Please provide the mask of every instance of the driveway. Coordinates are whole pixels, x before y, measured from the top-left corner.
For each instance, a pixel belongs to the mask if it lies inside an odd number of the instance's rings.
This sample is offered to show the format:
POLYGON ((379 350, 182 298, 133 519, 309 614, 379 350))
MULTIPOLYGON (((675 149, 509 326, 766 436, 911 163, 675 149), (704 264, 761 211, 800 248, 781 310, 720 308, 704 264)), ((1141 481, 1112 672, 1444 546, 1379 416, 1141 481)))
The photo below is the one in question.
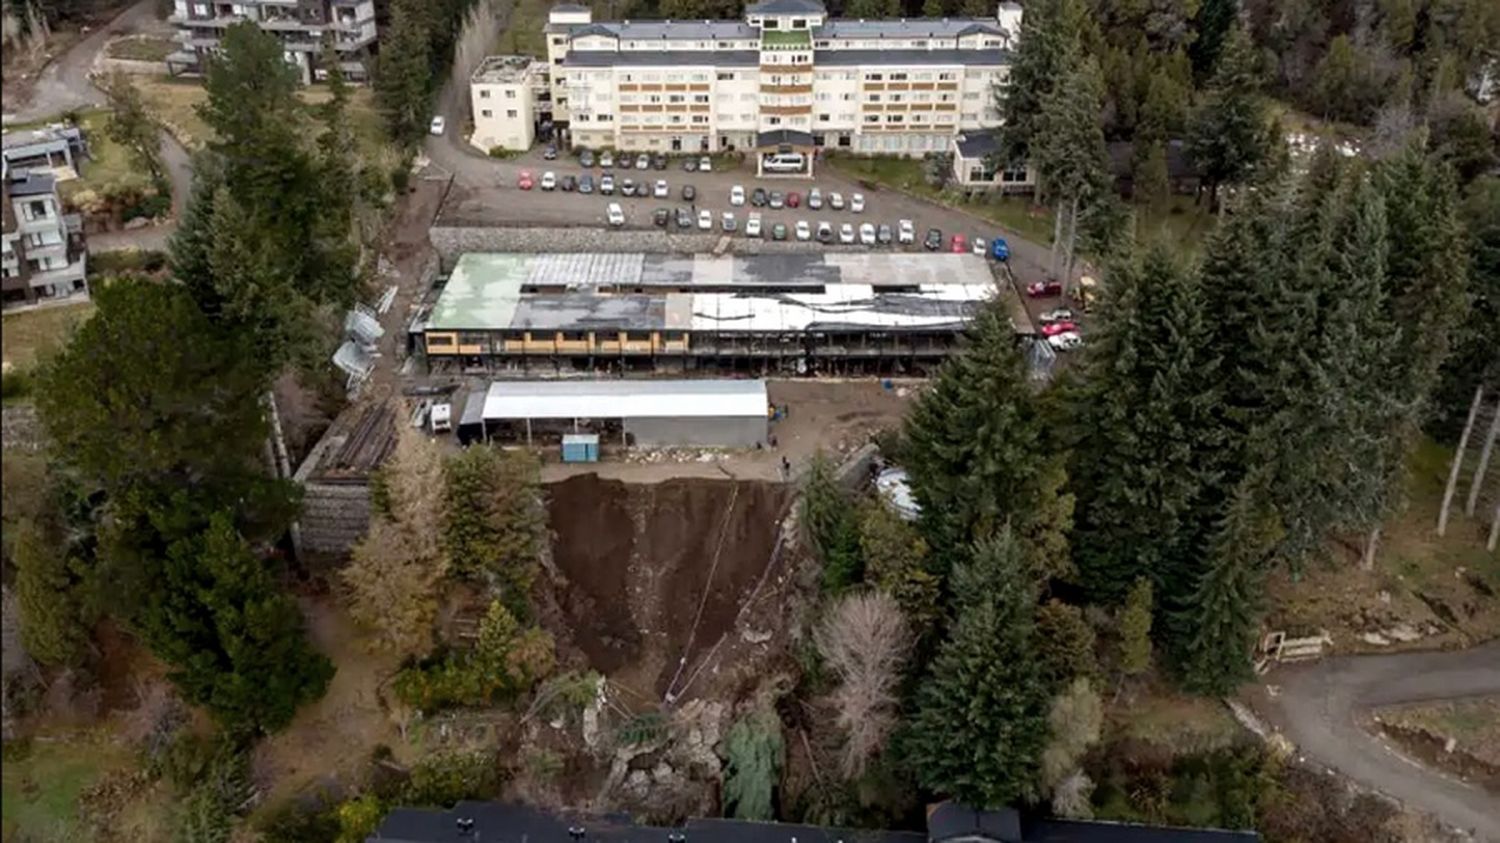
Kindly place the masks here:
POLYGON ((109 40, 117 36, 157 27, 155 0, 141 0, 122 12, 107 24, 92 32, 46 66, 34 81, 30 101, 12 110, 12 103, 8 97, 4 100, 5 122, 27 123, 61 115, 68 111, 102 103, 103 98, 91 84, 88 77, 98 55, 109 40))
POLYGON ((1421 765, 1395 752, 1359 723, 1373 709, 1385 706, 1500 693, 1500 639, 1467 650, 1331 658, 1318 663, 1281 669, 1273 678, 1282 687, 1268 714, 1304 754, 1342 772, 1351 779, 1396 798, 1414 808, 1430 812, 1447 824, 1472 831, 1478 839, 1500 843, 1500 802, 1493 794, 1421 765))

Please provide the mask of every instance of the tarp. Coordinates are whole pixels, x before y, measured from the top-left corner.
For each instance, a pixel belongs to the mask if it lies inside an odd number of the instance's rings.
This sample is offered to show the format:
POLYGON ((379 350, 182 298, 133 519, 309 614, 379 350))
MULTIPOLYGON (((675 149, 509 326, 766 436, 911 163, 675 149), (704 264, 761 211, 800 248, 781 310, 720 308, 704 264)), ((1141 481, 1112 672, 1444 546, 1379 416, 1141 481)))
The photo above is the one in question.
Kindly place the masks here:
POLYGON ((745 417, 766 418, 768 404, 765 382, 758 380, 690 380, 656 381, 613 380, 609 381, 497 381, 489 386, 484 407, 484 420, 489 421, 525 419, 591 419, 745 417))

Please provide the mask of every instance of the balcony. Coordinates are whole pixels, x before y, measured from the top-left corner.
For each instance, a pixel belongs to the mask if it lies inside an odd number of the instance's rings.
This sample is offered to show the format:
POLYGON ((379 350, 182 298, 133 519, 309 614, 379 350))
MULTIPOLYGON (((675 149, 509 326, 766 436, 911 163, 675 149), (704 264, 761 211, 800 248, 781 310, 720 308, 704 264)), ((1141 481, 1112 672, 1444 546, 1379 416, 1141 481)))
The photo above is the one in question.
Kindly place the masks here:
POLYGON ((22 233, 31 233, 57 230, 61 224, 58 216, 50 213, 46 214, 28 217, 24 216, 17 220, 18 230, 22 233))
POLYGON ((49 270, 33 271, 27 282, 32 288, 51 286, 55 285, 70 289, 76 282, 82 282, 86 275, 86 259, 85 255, 80 255, 77 259, 65 267, 49 270))

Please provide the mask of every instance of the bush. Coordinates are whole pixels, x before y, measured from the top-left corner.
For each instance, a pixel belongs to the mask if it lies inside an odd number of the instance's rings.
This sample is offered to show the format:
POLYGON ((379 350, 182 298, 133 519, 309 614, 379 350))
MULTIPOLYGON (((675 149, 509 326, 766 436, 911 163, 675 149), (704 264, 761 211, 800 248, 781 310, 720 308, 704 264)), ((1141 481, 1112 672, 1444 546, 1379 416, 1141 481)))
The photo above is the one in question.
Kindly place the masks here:
POLYGON ((437 756, 415 766, 398 802, 407 806, 448 808, 458 801, 483 799, 493 797, 503 783, 496 757, 486 752, 478 751, 437 756))
POLYGON ((411 174, 406 164, 402 163, 394 168, 391 173, 391 181, 392 189, 398 194, 407 192, 410 186, 411 174))
POLYGON ((147 193, 141 195, 139 199, 132 204, 126 205, 121 213, 122 220, 127 222, 136 218, 157 219, 168 215, 171 209, 171 196, 160 193, 147 193))
POLYGON ((530 690, 535 683, 550 674, 555 666, 554 642, 550 634, 537 627, 521 630, 510 612, 498 601, 494 601, 481 624, 479 640, 472 651, 448 653, 421 665, 403 670, 396 678, 395 693, 405 704, 424 712, 455 706, 487 705, 514 698, 530 690))
POLYGON ((488 153, 489 157, 497 159, 508 159, 515 158, 523 152, 519 150, 510 150, 498 145, 489 148, 488 153))
POLYGON ((0 399, 7 401, 26 397, 31 394, 34 382, 33 376, 29 370, 12 370, 0 374, 0 399))
POLYGON ((102 275, 115 275, 136 272, 153 274, 167 269, 168 254, 158 251, 129 248, 122 250, 100 253, 89 256, 90 270, 102 275))

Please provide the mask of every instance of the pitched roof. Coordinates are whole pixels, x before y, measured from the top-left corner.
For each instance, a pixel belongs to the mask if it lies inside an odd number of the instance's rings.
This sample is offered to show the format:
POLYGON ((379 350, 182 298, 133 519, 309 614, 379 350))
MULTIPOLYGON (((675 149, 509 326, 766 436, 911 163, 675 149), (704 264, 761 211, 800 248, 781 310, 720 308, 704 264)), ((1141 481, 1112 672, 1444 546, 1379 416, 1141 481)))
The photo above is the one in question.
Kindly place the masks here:
POLYGON ((912 19, 840 19, 830 20, 814 30, 814 36, 819 39, 864 38, 950 38, 968 34, 984 32, 999 35, 1006 35, 993 18, 916 18, 912 19))
POLYGON ((703 40, 758 39, 760 34, 758 30, 739 20, 655 20, 651 21, 601 21, 585 26, 579 25, 570 32, 574 39, 590 35, 601 35, 620 39, 643 40, 703 40))
POLYGON ((819 50, 815 52, 814 66, 844 66, 873 65, 897 66, 940 65, 962 66, 983 65, 1002 66, 1011 62, 1011 52, 1000 49, 951 49, 841 50, 819 50))
POLYGON ((983 158, 996 152, 999 147, 999 138, 997 133, 993 131, 968 131, 960 135, 957 140, 959 155, 966 159, 974 159, 983 158))
POLYGON ((740 67, 752 67, 758 65, 759 53, 755 51, 672 51, 638 50, 617 51, 609 50, 570 50, 564 60, 564 67, 602 67, 625 66, 666 67, 701 66, 740 67))
MULTIPOLYGON (((1168 179, 1173 181, 1200 177, 1201 173, 1189 155, 1184 140, 1169 140, 1165 148, 1168 179)), ((1127 178, 1133 176, 1134 146, 1130 141, 1109 143, 1108 148, 1112 174, 1117 178, 1127 178)))
POLYGON ((761 2, 753 3, 746 6, 745 15, 817 14, 826 14, 826 9, 823 4, 814 0, 761 0, 761 2))

